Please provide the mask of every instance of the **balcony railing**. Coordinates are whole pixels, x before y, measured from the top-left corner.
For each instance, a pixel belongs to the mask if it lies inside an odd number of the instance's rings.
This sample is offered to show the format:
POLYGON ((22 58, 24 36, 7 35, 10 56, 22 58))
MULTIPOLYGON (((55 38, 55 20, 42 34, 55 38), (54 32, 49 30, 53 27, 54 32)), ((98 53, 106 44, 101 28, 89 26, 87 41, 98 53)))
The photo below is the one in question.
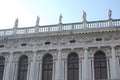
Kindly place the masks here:
POLYGON ((59 31, 74 30, 84 29, 91 28, 95 28, 110 27, 119 27, 120 25, 120 19, 116 19, 112 20, 104 20, 98 21, 84 22, 73 23, 65 24, 50 25, 44 26, 38 26, 32 27, 22 28, 18 28, 8 29, 0 30, 0 36, 7 36, 11 35, 24 34, 38 33, 47 32, 53 32, 57 31, 55 32, 59 31))

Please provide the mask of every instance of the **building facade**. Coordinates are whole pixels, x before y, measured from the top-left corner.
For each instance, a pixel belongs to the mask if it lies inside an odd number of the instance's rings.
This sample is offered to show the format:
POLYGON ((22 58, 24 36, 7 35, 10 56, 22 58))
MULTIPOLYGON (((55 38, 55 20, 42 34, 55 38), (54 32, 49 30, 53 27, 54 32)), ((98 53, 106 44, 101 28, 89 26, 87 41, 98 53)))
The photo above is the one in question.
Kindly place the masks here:
MULTIPOLYGON (((0 80, 120 80, 120 19, 113 19, 97 21, 89 21, 88 23, 85 19, 83 22, 74 23, 62 24, 61 20, 62 16, 60 19, 60 23, 55 25, 51 25, 41 26, 37 25, 34 27, 20 28, 16 27, 18 26, 18 18, 15 23, 15 27, 12 29, 0 30, 0 80)), ((36 24, 40 23, 39 22, 39 17, 38 19, 36 24)))

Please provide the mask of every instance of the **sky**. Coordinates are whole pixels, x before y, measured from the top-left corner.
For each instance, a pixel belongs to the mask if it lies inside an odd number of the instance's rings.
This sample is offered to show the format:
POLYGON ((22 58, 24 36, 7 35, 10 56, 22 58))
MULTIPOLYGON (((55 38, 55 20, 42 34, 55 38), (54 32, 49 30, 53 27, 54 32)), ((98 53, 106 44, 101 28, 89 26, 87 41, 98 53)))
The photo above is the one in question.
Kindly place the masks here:
POLYGON ((19 21, 18 26, 20 28, 24 27, 28 27, 35 26, 37 17, 38 15, 40 18, 40 25, 45 25, 58 24, 59 22, 59 17, 61 13, 63 17, 62 20, 63 23, 67 23, 82 22, 82 18, 83 10, 86 12, 87 16, 87 21, 105 20, 108 19, 108 9, 111 9, 112 11, 112 18, 115 19, 120 19, 120 0, 0 0, 0 29, 10 29, 14 27, 14 24, 17 17, 19 21))

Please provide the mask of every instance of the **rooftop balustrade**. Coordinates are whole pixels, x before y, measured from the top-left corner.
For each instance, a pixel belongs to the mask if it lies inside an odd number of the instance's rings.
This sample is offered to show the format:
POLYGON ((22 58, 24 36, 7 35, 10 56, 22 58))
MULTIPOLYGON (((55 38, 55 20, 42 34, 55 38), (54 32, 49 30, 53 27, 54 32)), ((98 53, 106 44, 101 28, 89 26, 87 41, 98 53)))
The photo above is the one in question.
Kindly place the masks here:
POLYGON ((48 32, 55 32, 62 31, 75 30, 84 29, 95 28, 110 27, 119 27, 120 25, 120 19, 116 19, 112 20, 106 20, 96 21, 82 22, 72 23, 62 24, 62 23, 54 25, 39 26, 32 27, 20 28, 6 29, 0 30, 0 36, 7 36, 12 35, 27 34, 39 33, 48 32))

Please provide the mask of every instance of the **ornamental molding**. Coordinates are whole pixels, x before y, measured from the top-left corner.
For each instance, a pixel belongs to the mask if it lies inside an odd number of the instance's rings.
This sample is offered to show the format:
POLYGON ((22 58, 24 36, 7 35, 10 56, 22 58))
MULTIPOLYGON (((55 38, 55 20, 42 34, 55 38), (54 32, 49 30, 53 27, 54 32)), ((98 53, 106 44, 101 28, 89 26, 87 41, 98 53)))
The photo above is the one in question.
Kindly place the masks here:
POLYGON ((99 33, 83 34, 75 34, 77 35, 73 34, 60 36, 48 36, 50 37, 44 36, 45 37, 41 36, 43 37, 39 36, 34 36, 36 37, 30 36, 32 37, 28 36, 19 38, 17 37, 18 38, 14 37, 3 37, 5 38, 0 37, 0 45, 4 45, 5 46, 4 49, 25 49, 23 48, 27 49, 40 48, 45 48, 56 47, 54 48, 60 47, 71 46, 72 49, 74 45, 81 45, 79 46, 83 45, 81 46, 88 45, 94 45, 105 44, 103 45, 108 44, 106 45, 111 44, 119 44, 120 42, 120 32, 116 32, 118 31, 114 32, 109 32, 99 33), (45 45, 45 42, 48 42, 46 41, 50 42, 50 45, 45 45), (75 40, 75 42, 74 43, 70 43, 70 40, 75 40), (96 41, 97 38, 99 38, 102 40, 100 41, 96 41), (24 46, 20 46, 25 43, 26 45, 24 46))

